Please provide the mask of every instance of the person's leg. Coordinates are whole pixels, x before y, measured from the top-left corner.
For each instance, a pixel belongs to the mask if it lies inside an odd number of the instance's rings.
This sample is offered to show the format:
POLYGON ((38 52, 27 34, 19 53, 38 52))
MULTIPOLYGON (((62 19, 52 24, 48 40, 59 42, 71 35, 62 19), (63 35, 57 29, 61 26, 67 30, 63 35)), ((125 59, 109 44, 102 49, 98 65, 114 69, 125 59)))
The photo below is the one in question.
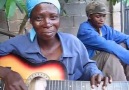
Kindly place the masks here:
POLYGON ((99 53, 92 59, 96 61, 99 69, 106 75, 111 75, 113 80, 116 81, 126 81, 126 78, 123 67, 120 61, 115 55, 104 52, 101 52, 99 53))
MULTIPOLYGON (((127 81, 129 81, 129 65, 125 64, 122 63, 122 64, 124 68, 125 73, 127 81)), ((123 43, 119 44, 123 47, 127 49, 126 45, 123 43)))

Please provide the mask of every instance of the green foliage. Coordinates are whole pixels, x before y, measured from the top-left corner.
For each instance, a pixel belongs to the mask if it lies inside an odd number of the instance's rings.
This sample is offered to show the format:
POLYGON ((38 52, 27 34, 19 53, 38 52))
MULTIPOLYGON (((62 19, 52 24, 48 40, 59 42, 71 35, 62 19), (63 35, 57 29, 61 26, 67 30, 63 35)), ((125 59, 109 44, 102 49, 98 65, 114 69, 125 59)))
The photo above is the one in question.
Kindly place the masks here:
POLYGON ((125 2, 126 6, 129 6, 129 0, 122 0, 125 2))
POLYGON ((24 10, 27 15, 27 13, 26 6, 24 1, 22 0, 15 0, 16 2, 16 4, 19 9, 23 14, 24 10))
POLYGON ((3 9, 6 2, 6 0, 0 0, 0 9, 3 9))
MULTIPOLYGON (((119 2, 121 2, 121 0, 110 0, 112 3, 114 5, 119 2)), ((126 4, 126 6, 129 6, 129 0, 122 0, 122 3, 126 4)))
POLYGON ((18 8, 21 12, 22 14, 23 12, 27 13, 26 10, 25 4, 23 0, 0 0, 0 9, 1 9, 5 10, 7 18, 8 19, 9 19, 14 16, 14 15, 16 11, 17 6, 18 8))
POLYGON ((16 2, 15 4, 14 0, 7 0, 5 6, 6 6, 5 10, 7 17, 8 18, 12 17, 14 14, 16 10, 16 2))
POLYGON ((120 1, 121 0, 110 0, 112 3, 114 5, 120 1))

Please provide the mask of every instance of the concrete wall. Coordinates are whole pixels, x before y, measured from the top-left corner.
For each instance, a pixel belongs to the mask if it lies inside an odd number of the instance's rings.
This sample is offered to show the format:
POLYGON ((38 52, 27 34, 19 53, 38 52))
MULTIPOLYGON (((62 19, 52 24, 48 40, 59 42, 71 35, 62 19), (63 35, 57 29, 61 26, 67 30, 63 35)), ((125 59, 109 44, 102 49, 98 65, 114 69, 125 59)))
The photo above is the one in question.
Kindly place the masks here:
MULTIPOLYGON (((5 14, 3 10, 0 10, 0 28, 4 29, 6 32, 8 29, 7 22, 5 16, 5 14)), ((0 41, 3 41, 8 39, 8 37, 4 35, 0 34, 0 41)))
POLYGON ((113 7, 113 21, 114 27, 116 30, 121 32, 121 14, 120 3, 118 3, 114 6, 113 7))
MULTIPOLYGON (((59 29, 59 31, 66 32, 66 33, 70 33, 76 36, 79 26, 79 24, 87 20, 87 18, 85 14, 85 10, 86 4, 90 1, 92 0, 85 0, 87 1, 82 0, 78 1, 80 0, 70 0, 70 2, 66 3, 64 3, 64 0, 60 0, 60 2, 63 6, 66 11, 67 15, 68 16, 62 16, 61 14, 61 25, 59 29)), ((0 12, 1 13, 0 16, 1 17, 3 18, 0 18, 0 28, 4 29, 8 31, 9 29, 9 31, 17 33, 19 29, 20 24, 24 16, 24 14, 21 14, 19 11, 18 9, 14 17, 10 18, 12 19, 7 22, 5 18, 4 20, 5 16, 6 15, 2 12, 0 12)), ((0 42, 5 40, 9 38, 8 37, 4 35, 0 35, 0 42)), ((110 25, 110 12, 107 16, 106 23, 110 25)), ((109 9, 109 2, 106 0, 98 0, 104 2, 107 6, 109 9)), ((26 29, 29 29, 30 27, 29 22, 26 26, 26 29)))

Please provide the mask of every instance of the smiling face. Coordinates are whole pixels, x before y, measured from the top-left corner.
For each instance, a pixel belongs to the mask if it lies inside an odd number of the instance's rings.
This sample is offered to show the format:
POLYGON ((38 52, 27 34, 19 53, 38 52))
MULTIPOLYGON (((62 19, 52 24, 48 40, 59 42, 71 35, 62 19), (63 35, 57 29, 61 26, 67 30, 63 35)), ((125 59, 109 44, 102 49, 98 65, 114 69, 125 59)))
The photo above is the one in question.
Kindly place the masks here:
POLYGON ((91 14, 89 17, 89 20, 91 23, 95 28, 99 28, 102 27, 105 22, 106 16, 106 14, 96 13, 95 14, 91 14))
POLYGON ((47 3, 42 3, 38 4, 37 6, 35 6, 30 15, 30 22, 35 30, 38 38, 44 40, 46 40, 54 38, 58 30, 60 23, 59 18, 59 14, 58 10, 53 4, 47 3))

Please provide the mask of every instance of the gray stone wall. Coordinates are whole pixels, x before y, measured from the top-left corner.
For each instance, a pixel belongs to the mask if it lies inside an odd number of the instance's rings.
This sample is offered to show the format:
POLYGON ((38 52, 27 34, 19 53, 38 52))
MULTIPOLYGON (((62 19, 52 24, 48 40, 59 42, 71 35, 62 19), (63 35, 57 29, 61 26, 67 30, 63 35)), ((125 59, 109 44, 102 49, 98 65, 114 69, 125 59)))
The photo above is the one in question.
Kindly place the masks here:
MULTIPOLYGON (((90 1, 92 0, 71 0, 67 3, 64 3, 64 0, 60 0, 60 3, 63 5, 64 9, 65 10, 67 15, 66 16, 62 16, 62 13, 61 16, 61 24, 59 30, 60 31, 68 33, 70 33, 76 36, 79 26, 79 24, 87 20, 87 18, 85 14, 85 10, 86 4, 90 1)), ((20 25, 21 22, 24 16, 24 14, 21 14, 18 9, 17 11, 14 17, 13 17, 7 22, 6 18, 5 20, 5 15, 3 11, 0 11, 0 17, 3 17, 1 18, 0 19, 0 28, 5 29, 3 30, 10 31, 16 33, 18 32, 20 25)), ((5 40, 9 39, 9 37, 0 34, 0 42, 5 40)), ((110 25, 110 14, 108 14, 107 17, 106 23, 110 25)), ((106 0, 101 0, 106 4, 109 8, 109 2, 106 0)), ((29 26, 29 22, 26 26, 26 29, 28 29, 32 26, 30 24, 29 26)))
POLYGON ((61 26, 59 30, 64 32, 71 33, 74 35, 76 35, 78 30, 79 24, 87 19, 87 17, 85 15, 85 10, 86 2, 82 1, 79 2, 76 0, 73 2, 65 3, 64 6, 64 8, 66 11, 67 16, 61 16, 61 26))
MULTIPOLYGON (((0 28, 6 31, 8 30, 7 22, 5 16, 5 14, 3 10, 0 10, 0 28)), ((0 41, 4 41, 4 40, 8 39, 8 37, 4 35, 0 34, 0 41)))

